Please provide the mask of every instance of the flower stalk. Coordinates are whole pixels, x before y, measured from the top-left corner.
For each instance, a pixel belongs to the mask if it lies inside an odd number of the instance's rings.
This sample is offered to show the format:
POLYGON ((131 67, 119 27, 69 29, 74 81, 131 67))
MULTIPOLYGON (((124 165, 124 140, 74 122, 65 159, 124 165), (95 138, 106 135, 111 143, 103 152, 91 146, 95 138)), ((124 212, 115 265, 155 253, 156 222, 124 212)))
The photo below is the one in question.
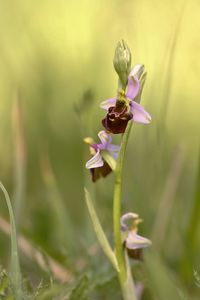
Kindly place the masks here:
POLYGON ((129 121, 125 132, 122 138, 122 140, 119 154, 116 167, 115 174, 114 194, 113 201, 113 222, 114 232, 115 250, 119 268, 119 277, 120 283, 122 286, 125 284, 127 275, 126 274, 126 265, 125 263, 123 247, 121 235, 121 228, 120 224, 121 212, 121 207, 122 185, 122 174, 124 162, 125 153, 128 140, 132 125, 132 121, 129 121))

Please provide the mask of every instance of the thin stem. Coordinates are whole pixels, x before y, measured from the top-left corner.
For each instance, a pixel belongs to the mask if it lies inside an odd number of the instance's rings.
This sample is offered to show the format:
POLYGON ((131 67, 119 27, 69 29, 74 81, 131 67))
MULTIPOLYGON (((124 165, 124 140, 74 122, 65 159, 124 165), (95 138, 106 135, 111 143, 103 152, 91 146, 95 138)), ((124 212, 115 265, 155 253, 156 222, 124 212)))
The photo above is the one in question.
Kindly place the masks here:
POLYGON ((128 140, 129 135, 132 125, 132 121, 129 121, 125 132, 122 139, 119 155, 116 168, 115 175, 114 195, 113 204, 113 221, 114 233, 115 247, 116 255, 119 267, 119 279, 122 287, 126 280, 126 267, 124 257, 122 242, 121 237, 120 223, 121 211, 121 205, 122 183, 122 175, 124 160, 125 152, 128 140))
POLYGON ((114 199, 113 200, 113 212, 114 232, 115 248, 117 261, 118 263, 119 271, 118 275, 119 279, 124 300, 137 300, 134 284, 131 273, 128 258, 127 256, 125 261, 125 259, 122 242, 121 237, 120 219, 121 217, 121 206, 122 184, 122 174, 124 162, 125 153, 128 140, 132 125, 133 121, 129 121, 125 132, 122 139, 120 150, 115 173, 114 199))

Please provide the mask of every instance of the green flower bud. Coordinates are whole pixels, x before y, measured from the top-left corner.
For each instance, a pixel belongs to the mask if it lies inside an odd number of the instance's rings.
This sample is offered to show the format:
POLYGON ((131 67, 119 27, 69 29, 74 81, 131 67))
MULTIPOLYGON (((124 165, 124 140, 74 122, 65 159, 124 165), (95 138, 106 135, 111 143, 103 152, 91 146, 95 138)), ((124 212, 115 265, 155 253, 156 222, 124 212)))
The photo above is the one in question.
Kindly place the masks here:
POLYGON ((122 87, 124 90, 127 84, 128 75, 129 75, 131 68, 131 53, 129 48, 126 43, 122 40, 119 42, 118 43, 115 52, 114 59, 113 61, 114 67, 118 75, 122 85, 122 87))

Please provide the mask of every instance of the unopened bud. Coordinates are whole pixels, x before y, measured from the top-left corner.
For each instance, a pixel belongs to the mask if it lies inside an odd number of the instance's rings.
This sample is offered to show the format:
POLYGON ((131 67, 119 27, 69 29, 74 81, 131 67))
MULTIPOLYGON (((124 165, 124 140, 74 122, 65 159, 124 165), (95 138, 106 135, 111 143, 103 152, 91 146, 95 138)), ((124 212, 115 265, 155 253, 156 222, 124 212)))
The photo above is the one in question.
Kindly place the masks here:
POLYGON ((130 72, 131 66, 131 53, 129 48, 126 43, 122 40, 119 42, 118 43, 115 52, 114 59, 113 61, 114 67, 118 75, 121 82, 123 88, 125 89, 125 88, 127 84, 128 76, 130 72))

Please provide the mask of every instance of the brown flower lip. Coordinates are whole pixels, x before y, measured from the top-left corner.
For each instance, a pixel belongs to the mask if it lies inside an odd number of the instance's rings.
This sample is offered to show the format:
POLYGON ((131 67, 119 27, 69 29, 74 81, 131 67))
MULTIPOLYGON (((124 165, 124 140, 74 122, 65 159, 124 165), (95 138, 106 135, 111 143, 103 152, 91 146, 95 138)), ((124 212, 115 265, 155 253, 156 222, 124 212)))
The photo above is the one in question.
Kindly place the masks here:
POLYGON ((104 165, 102 167, 96 168, 91 168, 90 171, 92 177, 92 181, 95 182, 100 178, 102 177, 106 177, 108 175, 112 172, 112 170, 108 164, 104 161, 104 165))
POLYGON ((143 252, 142 250, 144 249, 127 249, 128 255, 130 258, 137 260, 143 261, 143 252))
POLYGON ((126 104, 116 102, 116 104, 115 106, 111 106, 108 110, 106 117, 102 120, 102 124, 107 131, 112 133, 115 134, 124 133, 128 122, 130 120, 133 118, 133 115, 129 108, 126 104))

